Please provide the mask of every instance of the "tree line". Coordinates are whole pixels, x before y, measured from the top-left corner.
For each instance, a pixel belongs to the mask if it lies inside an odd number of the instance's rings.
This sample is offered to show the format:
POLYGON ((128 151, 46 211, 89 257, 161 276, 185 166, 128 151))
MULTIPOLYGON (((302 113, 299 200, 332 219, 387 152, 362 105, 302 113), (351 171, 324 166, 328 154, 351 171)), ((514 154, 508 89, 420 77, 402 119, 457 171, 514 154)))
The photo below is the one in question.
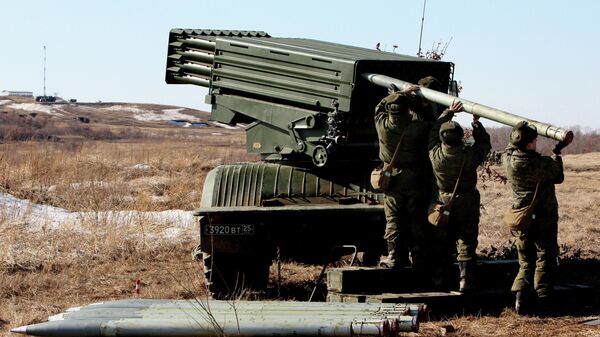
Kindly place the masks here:
MULTIPOLYGON (((600 152, 600 131, 588 128, 584 128, 576 125, 575 127, 567 128, 574 132, 574 141, 562 151, 562 154, 577 154, 593 152, 600 152)), ((511 127, 495 127, 491 128, 486 128, 489 134, 490 134, 492 146, 494 150, 503 150, 508 144, 511 131, 511 127)), ((547 155, 551 154, 551 151, 556 143, 557 141, 543 137, 538 137, 537 150, 543 154, 547 155)))

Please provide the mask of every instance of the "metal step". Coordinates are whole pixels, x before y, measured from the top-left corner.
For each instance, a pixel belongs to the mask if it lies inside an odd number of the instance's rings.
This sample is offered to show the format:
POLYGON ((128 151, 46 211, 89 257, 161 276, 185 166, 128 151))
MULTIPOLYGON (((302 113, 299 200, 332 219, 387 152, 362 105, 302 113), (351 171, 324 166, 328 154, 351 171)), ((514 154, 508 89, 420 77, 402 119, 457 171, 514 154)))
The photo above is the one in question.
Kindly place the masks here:
MULTIPOLYGON (((514 296, 510 290, 515 275, 518 271, 518 263, 515 259, 504 261, 482 261, 478 264, 477 277, 477 289, 467 294, 461 293, 452 288, 458 288, 458 265, 454 266, 447 275, 452 289, 446 289, 433 287, 430 280, 425 279, 410 268, 395 270, 380 268, 354 267, 336 268, 330 269, 327 273, 327 302, 356 303, 425 303, 429 309, 438 314, 457 314, 471 312, 501 312, 504 308, 513 306, 514 296)), ((561 283, 555 286, 554 298, 553 302, 559 310, 576 310, 595 305, 599 302, 599 293, 591 286, 579 284, 561 283)))
MULTIPOLYGON (((373 267, 346 267, 342 268, 330 268, 327 273, 327 288, 329 292, 353 294, 409 293, 431 291, 431 278, 417 273, 411 268, 405 268, 397 270, 373 267)), ((495 260, 491 261, 479 261, 476 270, 477 284, 486 284, 486 287, 509 288, 519 268, 517 260, 495 260)), ((443 290, 453 290, 453 287, 458 287, 459 270, 458 264, 454 264, 447 272, 444 278, 449 288, 443 290)))

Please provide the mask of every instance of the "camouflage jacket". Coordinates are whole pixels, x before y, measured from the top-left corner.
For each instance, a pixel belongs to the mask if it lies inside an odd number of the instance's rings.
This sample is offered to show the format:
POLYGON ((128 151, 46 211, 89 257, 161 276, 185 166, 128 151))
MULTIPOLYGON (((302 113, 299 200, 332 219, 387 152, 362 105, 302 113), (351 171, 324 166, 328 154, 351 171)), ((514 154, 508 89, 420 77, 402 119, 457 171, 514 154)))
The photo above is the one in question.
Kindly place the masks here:
POLYGON ((396 115, 390 114, 378 105, 375 116, 375 125, 379 140, 379 158, 385 163, 389 165, 402 135, 404 133, 394 165, 394 174, 396 182, 393 185, 398 185, 405 189, 418 189, 422 187, 423 182, 426 178, 426 172, 429 165, 427 155, 427 140, 428 134, 431 124, 423 121, 413 120, 412 114, 396 115))
POLYGON ((555 184, 559 184, 563 182, 564 178, 562 158, 559 155, 554 158, 542 155, 534 151, 523 151, 519 150, 512 145, 509 145, 502 157, 502 163, 507 172, 508 181, 512 184, 513 208, 518 208, 525 207, 531 204, 537 183, 539 183, 535 212, 539 214, 545 213, 557 216, 558 212, 558 205, 555 193, 555 184))
POLYGON ((445 111, 433 126, 429 135, 429 158, 431 162, 436 180, 437 187, 442 192, 452 193, 460 172, 464 160, 464 165, 458 186, 457 193, 467 192, 476 188, 477 178, 477 168, 485 159, 491 149, 490 137, 481 123, 477 122, 472 123, 474 143, 457 146, 449 146, 442 143, 439 136, 439 131, 442 124, 452 119, 453 113, 445 111))
POLYGON ((416 120, 430 122, 432 125, 434 121, 435 122, 440 115, 439 111, 439 107, 436 103, 427 101, 427 104, 423 104, 424 98, 418 97, 415 102, 411 106, 411 115, 413 116, 413 120, 416 120))

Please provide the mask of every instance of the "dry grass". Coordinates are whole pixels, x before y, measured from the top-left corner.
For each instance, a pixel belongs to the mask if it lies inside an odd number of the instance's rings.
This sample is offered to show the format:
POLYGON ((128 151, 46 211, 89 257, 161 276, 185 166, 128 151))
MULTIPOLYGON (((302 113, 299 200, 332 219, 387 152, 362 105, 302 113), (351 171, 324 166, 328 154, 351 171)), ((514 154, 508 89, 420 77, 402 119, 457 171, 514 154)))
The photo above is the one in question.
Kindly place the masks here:
MULTIPOLYGON (((79 225, 55 230, 51 229, 33 230, 28 224, 16 222, 0 213, 0 335, 9 336, 8 328, 42 321, 65 308, 97 301, 132 297, 136 278, 142 281, 141 296, 153 298, 187 298, 205 294, 200 264, 191 260, 189 253, 197 241, 197 228, 183 228, 176 237, 164 236, 172 224, 154 223, 142 218, 125 223, 108 221, 84 221, 79 225)), ((209 169, 222 163, 254 159, 245 154, 243 134, 239 132, 219 137, 211 136, 210 131, 189 131, 195 140, 162 141, 149 139, 139 142, 14 143, 0 144, 0 190, 15 196, 75 211, 126 210, 156 211, 174 209, 191 210, 198 205, 204 177, 209 169)), ((561 215, 559 239, 564 257, 599 258, 597 219, 600 215, 597 206, 600 202, 600 153, 565 156, 566 176, 565 183, 557 187, 561 215)), ((584 317, 562 317, 552 318, 518 317, 508 310, 498 317, 486 316, 450 317, 441 321, 424 323, 418 336, 442 336, 440 328, 449 323, 456 329, 455 336, 600 336, 598 330, 578 324, 584 317)), ((508 186, 488 180, 480 185, 484 207, 481 223, 480 253, 491 256, 501 255, 510 248, 511 236, 500 223, 500 216, 509 204, 508 186)), ((291 298, 301 292, 308 296, 321 267, 284 263, 281 272, 282 298, 291 298)), ((276 284, 278 270, 274 264, 271 269, 271 283, 276 284)))
MULTIPOLYGON (((31 224, 20 222, 0 210, 0 333, 7 336, 9 327, 43 321, 49 315, 67 307, 101 300, 132 297, 135 280, 141 279, 143 297, 186 298, 205 293, 201 266, 191 260, 189 253, 197 242, 197 228, 182 228, 175 238, 164 235, 176 224, 154 223, 143 217, 131 218, 125 224, 121 219, 85 220, 78 224, 55 230, 51 228, 33 229, 31 224)), ((16 143, 0 144, 0 190, 17 197, 74 211, 126 210, 155 211, 174 209, 191 210, 198 205, 203 181, 207 171, 222 163, 249 159, 243 146, 243 134, 239 132, 226 136, 211 137, 211 130, 197 130, 194 135, 199 141, 175 141, 147 140, 140 142, 16 143)))
POLYGON ((418 334, 408 334, 408 336, 435 337, 440 337, 445 335, 441 332, 442 328, 449 325, 456 331, 451 334, 447 334, 444 336, 478 337, 482 336, 513 337, 570 337, 575 336, 588 337, 596 337, 600 336, 600 330, 579 323, 587 318, 584 317, 567 317, 551 318, 525 317, 519 316, 509 310, 507 310, 498 317, 486 316, 475 316, 453 317, 437 322, 428 322, 421 324, 420 330, 418 334))
POLYGON ((248 160, 243 143, 243 134, 233 134, 231 138, 213 137, 208 133, 198 135, 199 141, 179 141, 149 140, 138 142, 113 142, 39 143, 33 142, 0 144, 0 191, 9 193, 16 197, 75 211, 128 210, 160 210, 179 209, 190 210, 198 205, 205 174, 211 169, 223 163, 244 160, 248 160))

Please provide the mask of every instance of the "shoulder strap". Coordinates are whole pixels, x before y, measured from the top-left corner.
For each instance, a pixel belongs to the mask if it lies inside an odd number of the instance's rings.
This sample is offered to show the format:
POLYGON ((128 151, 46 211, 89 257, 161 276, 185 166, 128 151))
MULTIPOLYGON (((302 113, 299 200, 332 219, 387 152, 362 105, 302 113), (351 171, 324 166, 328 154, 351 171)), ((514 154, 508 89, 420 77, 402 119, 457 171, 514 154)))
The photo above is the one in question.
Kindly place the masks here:
POLYGON ((448 206, 451 206, 455 197, 458 185, 462 175, 462 173, 464 166, 466 157, 463 157, 460 170, 450 199, 448 203, 448 206))
POLYGON ((539 187, 541 180, 536 184, 536 187, 532 201, 529 207, 533 207, 533 206, 535 202, 539 187))
MULTIPOLYGON (((408 128, 408 124, 404 129, 399 140, 397 145, 396 146, 395 150, 390 163, 390 168, 393 169, 394 169, 395 165, 395 163, 398 153, 398 151, 404 137, 407 128, 408 128)), ((410 123, 409 124, 410 126, 410 123)))

